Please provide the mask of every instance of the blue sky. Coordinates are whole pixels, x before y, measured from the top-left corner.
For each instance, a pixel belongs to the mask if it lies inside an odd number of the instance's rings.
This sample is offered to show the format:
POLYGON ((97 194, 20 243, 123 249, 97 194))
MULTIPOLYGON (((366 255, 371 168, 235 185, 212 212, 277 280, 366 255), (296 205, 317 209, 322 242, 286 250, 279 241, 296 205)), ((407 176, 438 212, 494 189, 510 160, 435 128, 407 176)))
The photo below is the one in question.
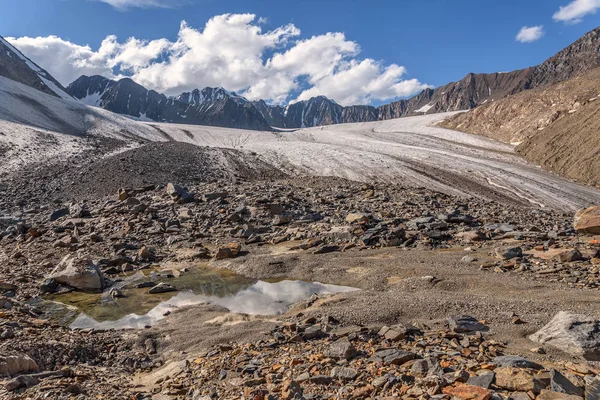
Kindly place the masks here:
MULTIPOLYGON (((298 32, 290 33, 282 43, 257 50, 264 61, 277 52, 283 53, 298 41, 333 32, 343 32, 345 41, 360 45, 360 54, 355 47, 346 58, 346 64, 334 65, 335 71, 353 68, 355 63, 368 59, 378 63, 381 75, 368 75, 373 79, 379 79, 389 65, 403 66, 406 70, 399 79, 400 71, 388 73, 395 76, 391 81, 379 80, 374 85, 398 84, 401 80, 418 79, 418 84, 397 86, 393 93, 377 87, 368 95, 355 97, 336 91, 332 86, 354 78, 320 81, 321 77, 308 74, 315 87, 306 96, 321 90, 337 96, 345 102, 362 102, 381 103, 419 89, 424 85, 438 86, 461 78, 469 72, 487 72, 508 71, 538 64, 600 24, 600 15, 591 10, 564 10, 575 12, 561 21, 552 18, 561 8, 570 5, 573 0, 398 0, 394 1, 338 0, 260 0, 181 0, 187 3, 173 8, 149 8, 131 7, 120 9, 105 3, 118 0, 3 0, 0 15, 0 35, 13 38, 58 36, 62 41, 81 46, 88 45, 95 53, 108 35, 116 35, 118 44, 133 36, 141 42, 155 40, 177 41, 181 21, 185 20, 189 27, 201 32, 210 18, 227 13, 238 14, 249 13, 257 15, 252 24, 259 26, 263 33, 292 24, 298 32), (514 39, 521 28, 542 25, 543 36, 538 40, 525 44, 514 39)), ((141 66, 130 65, 124 69, 121 65, 112 68, 113 74, 136 75, 146 85, 169 93, 205 83, 201 77, 193 75, 167 83, 158 71, 139 73, 141 66)), ((276 94, 258 86, 247 93, 262 94, 279 102, 288 101, 306 89, 304 72, 295 66, 293 75, 286 70, 286 77, 295 81, 296 87, 287 81, 276 94)), ((79 71, 60 73, 67 68, 44 51, 42 42, 20 42, 23 51, 51 72, 66 80, 79 71)), ((206 83, 218 83, 244 93, 253 82, 240 79, 231 72, 208 79, 206 83)), ((253 71, 246 79, 271 78, 270 73, 253 71)), ((164 61, 168 57, 163 54, 144 65, 164 61)), ((177 0, 149 0, 169 3, 177 0)), ((365 78, 364 86, 373 82, 365 78)))

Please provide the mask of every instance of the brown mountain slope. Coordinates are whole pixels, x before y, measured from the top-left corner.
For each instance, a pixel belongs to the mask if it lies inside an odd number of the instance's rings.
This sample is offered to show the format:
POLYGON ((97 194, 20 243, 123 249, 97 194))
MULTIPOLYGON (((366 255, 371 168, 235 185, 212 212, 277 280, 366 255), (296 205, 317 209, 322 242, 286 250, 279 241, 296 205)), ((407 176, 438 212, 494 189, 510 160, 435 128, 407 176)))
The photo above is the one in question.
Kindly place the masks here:
POLYGON ((586 183, 596 185, 600 185, 600 97, 600 67, 580 76, 554 85, 522 92, 504 99, 488 103, 466 113, 457 115, 441 123, 443 127, 482 135, 505 142, 519 144, 516 150, 529 160, 570 178, 586 183))

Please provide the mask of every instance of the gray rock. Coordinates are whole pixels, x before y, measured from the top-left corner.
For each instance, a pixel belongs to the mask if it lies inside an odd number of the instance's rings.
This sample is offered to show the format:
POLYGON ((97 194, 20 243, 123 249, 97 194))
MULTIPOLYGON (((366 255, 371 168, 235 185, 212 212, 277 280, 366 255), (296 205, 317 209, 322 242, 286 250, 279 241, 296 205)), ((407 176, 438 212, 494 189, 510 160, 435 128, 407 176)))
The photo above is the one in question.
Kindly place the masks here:
POLYGON ((26 355, 20 356, 14 356, 0 357, 0 376, 11 376, 19 374, 26 373, 36 372, 40 369, 37 364, 33 359, 26 355))
POLYGON ((600 321, 585 315, 579 314, 572 314, 568 312, 561 311, 545 326, 537 332, 529 336, 530 340, 555 347, 573 356, 581 356, 589 361, 600 361, 600 321))
POLYGON ((329 376, 323 375, 316 375, 309 378, 310 382, 319 385, 327 385, 331 383, 333 379, 329 376))
POLYGON ((58 209, 52 212, 49 217, 49 221, 55 221, 67 215, 69 215, 69 208, 60 208, 62 209, 58 209))
POLYGON ((509 260, 515 258, 522 257, 523 252, 521 248, 519 247, 512 247, 510 248, 498 248, 495 250, 497 256, 505 260, 509 260))
POLYGON ((455 332, 460 333, 472 332, 477 331, 487 331, 489 328, 480 322, 475 318, 471 316, 463 315, 455 316, 448 319, 449 328, 455 332))
POLYGON ((355 379, 358 374, 356 370, 352 368, 346 367, 341 367, 337 366, 332 369, 330 376, 335 379, 340 379, 348 381, 353 380, 355 379))
POLYGON ((600 376, 586 376, 585 381, 586 384, 585 389, 585 400, 600 400, 600 376))
POLYGON ((499 356, 494 358, 493 362, 500 367, 507 367, 526 368, 540 370, 538 369, 543 369, 543 366, 539 364, 519 356, 511 355, 505 356, 499 356))
POLYGON ((83 257, 77 254, 70 254, 64 257, 48 278, 53 279, 58 283, 83 291, 95 291, 102 290, 104 286, 104 280, 101 272, 97 266, 88 258, 83 257))
POLYGON ((476 376, 471 377, 466 381, 467 385, 483 387, 484 388, 489 389, 494 381, 496 375, 492 372, 488 372, 490 373, 486 373, 476 376))
POLYGON ((411 352, 395 349, 387 349, 385 350, 381 350, 375 353, 375 357, 380 359, 387 363, 395 365, 399 365, 403 364, 408 361, 412 360, 416 358, 415 354, 411 352))
POLYGON ((193 201, 193 195, 179 185, 171 183, 168 183, 166 190, 167 194, 170 196, 173 201, 180 203, 185 203, 193 201))
POLYGON ((584 390, 576 386, 568 379, 558 371, 553 369, 550 371, 551 377, 550 386, 550 390, 555 392, 578 396, 583 397, 584 393, 584 390))
POLYGON ((349 360, 357 354, 357 350, 352 345, 347 338, 343 338, 338 340, 331 345, 326 353, 328 357, 339 359, 344 359, 349 360))
POLYGON ((177 289, 170 285, 166 283, 161 282, 156 285, 149 290, 148 293, 153 294, 155 294, 164 293, 177 291, 177 289))

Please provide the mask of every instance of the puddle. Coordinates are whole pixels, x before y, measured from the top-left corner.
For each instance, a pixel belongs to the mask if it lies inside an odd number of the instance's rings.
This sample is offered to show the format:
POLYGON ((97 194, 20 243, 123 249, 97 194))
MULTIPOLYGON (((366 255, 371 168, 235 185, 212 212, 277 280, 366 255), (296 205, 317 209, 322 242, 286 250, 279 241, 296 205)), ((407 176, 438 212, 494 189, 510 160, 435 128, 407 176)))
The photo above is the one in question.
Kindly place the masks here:
POLYGON ((356 288, 311 282, 285 280, 277 282, 268 282, 249 279, 225 270, 217 270, 205 267, 198 267, 185 272, 176 278, 161 278, 160 281, 168 283, 176 287, 180 291, 160 294, 148 294, 148 288, 142 289, 132 288, 133 284, 149 279, 139 272, 114 285, 120 289, 126 297, 113 299, 107 293, 93 294, 77 292, 53 296, 45 300, 40 300, 37 305, 59 323, 74 329, 82 329, 91 328, 100 330, 115 329, 137 329, 153 325, 165 317, 165 313, 181 307, 204 303, 209 303, 223 307, 232 312, 254 315, 276 315, 286 312, 290 305, 309 298, 312 294, 328 294, 355 291, 356 288))

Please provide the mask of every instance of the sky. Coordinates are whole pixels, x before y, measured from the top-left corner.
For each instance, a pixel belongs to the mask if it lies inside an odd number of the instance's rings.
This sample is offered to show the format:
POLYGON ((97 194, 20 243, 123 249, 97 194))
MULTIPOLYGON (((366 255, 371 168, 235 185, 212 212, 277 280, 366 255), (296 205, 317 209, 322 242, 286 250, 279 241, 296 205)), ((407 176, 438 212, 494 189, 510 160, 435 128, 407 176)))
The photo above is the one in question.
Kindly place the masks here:
POLYGON ((600 0, 219 0, 3 0, 0 15, 0 34, 66 86, 81 75, 102 75, 114 79, 130 77, 147 88, 171 95, 198 88, 220 86, 239 93, 252 100, 262 98, 271 103, 284 104, 323 94, 343 105, 360 104, 377 105, 416 94, 425 88, 438 86, 460 79, 470 72, 503 72, 537 65, 600 24, 600 0))

